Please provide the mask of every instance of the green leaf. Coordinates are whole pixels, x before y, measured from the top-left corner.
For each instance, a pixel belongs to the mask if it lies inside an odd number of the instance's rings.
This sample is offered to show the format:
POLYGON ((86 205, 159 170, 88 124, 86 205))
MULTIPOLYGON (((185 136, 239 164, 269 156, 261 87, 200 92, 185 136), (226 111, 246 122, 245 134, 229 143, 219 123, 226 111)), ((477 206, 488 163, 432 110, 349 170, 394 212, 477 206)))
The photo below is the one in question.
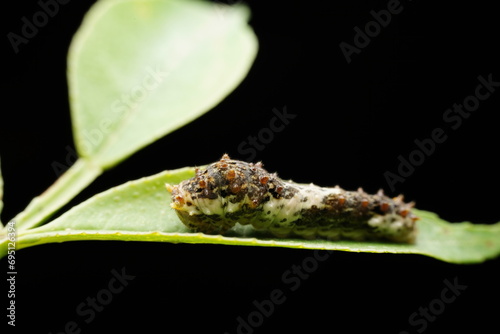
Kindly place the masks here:
POLYGON ((228 7, 222 12, 217 9, 219 5, 208 2, 179 0, 102 0, 92 7, 74 38, 69 51, 68 73, 74 137, 79 154, 104 169, 109 168, 141 148, 198 117, 216 105, 234 89, 245 77, 255 57, 257 49, 257 39, 247 23, 250 10, 241 5, 228 7))
MULTIPOLYGON (((3 179, 1 169, 1 159, 0 162, 0 214, 1 214, 3 207, 3 179)), ((0 233, 3 226, 0 216, 0 233)))
MULTIPOLYGON (((250 228, 238 226, 227 236, 190 233, 170 207, 170 195, 165 188, 165 183, 175 184, 194 175, 194 168, 185 168, 172 171, 168 171, 149 177, 127 183, 99 194, 77 206, 50 223, 38 228, 21 232, 18 236, 18 249, 51 242, 61 242, 75 240, 102 240, 151 241, 197 243, 318 249, 327 249, 356 252, 408 254, 422 254, 453 263, 477 263, 500 256, 500 223, 492 225, 477 225, 469 223, 449 223, 439 219, 437 215, 426 211, 415 210, 416 214, 421 218, 418 222, 419 233, 415 245, 369 242, 287 239, 277 239, 257 233, 250 228)), ((5 248, 3 244, 0 255, 4 256, 5 248)))
POLYGON ((198 117, 216 105, 238 85, 246 75, 255 57, 257 49, 257 39, 247 23, 249 13, 248 8, 240 5, 223 7, 209 2, 178 0, 101 0, 96 3, 87 14, 70 47, 68 58, 68 73, 71 109, 75 142, 80 158, 59 180, 40 196, 35 198, 24 211, 15 217, 18 228, 23 230, 39 225, 88 185, 106 169, 118 163, 141 148, 198 117))

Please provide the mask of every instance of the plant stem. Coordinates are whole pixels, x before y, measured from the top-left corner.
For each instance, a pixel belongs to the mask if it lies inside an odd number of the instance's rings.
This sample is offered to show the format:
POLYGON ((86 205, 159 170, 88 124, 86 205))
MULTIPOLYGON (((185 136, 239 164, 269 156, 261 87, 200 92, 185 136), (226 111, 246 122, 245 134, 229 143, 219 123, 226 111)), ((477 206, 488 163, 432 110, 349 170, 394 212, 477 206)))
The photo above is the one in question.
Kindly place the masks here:
POLYGON ((25 230, 40 225, 49 217, 67 203, 98 177, 102 173, 102 169, 87 159, 79 158, 58 180, 43 193, 39 196, 34 198, 29 204, 24 211, 18 214, 14 219, 19 230, 25 230))

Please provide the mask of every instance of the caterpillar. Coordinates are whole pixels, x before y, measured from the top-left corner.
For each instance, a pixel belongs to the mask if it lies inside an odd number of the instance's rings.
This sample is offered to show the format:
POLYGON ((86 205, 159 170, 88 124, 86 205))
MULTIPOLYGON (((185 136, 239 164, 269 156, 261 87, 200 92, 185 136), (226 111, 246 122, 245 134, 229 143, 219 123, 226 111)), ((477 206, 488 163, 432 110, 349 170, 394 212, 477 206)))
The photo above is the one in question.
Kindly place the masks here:
POLYGON ((225 153, 221 159, 202 170, 197 168, 195 176, 176 185, 166 185, 172 199, 171 205, 184 225, 194 231, 209 234, 224 234, 237 223, 244 225, 250 224, 257 230, 264 230, 280 238, 294 236, 308 239, 319 238, 334 240, 338 239, 387 241, 399 243, 414 243, 417 231, 415 226, 418 219, 411 211, 414 202, 404 203, 402 194, 394 198, 387 197, 382 190, 373 195, 366 194, 360 187, 357 191, 347 191, 337 186, 329 188, 284 181, 278 177, 276 173, 268 173, 260 162, 255 164, 232 159, 225 153))

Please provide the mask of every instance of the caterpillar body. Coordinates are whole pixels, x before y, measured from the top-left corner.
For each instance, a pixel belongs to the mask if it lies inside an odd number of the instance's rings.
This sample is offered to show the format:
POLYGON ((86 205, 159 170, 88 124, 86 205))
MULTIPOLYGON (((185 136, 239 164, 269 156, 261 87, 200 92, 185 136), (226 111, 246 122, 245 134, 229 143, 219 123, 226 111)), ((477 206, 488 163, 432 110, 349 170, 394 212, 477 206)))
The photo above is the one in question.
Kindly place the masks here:
POLYGON ((237 223, 244 225, 250 224, 257 230, 266 230, 278 237, 296 236, 309 239, 318 237, 333 240, 337 239, 390 241, 400 243, 414 243, 416 235, 416 216, 410 211, 415 203, 404 203, 402 195, 392 198, 385 196, 381 189, 377 194, 369 195, 360 188, 356 191, 346 191, 337 186, 329 188, 284 181, 279 178, 276 173, 267 173, 260 162, 255 164, 231 159, 226 153, 221 159, 202 170, 197 169, 194 177, 177 185, 166 185, 172 196, 171 206, 185 225, 194 231, 209 234, 224 234, 237 223))

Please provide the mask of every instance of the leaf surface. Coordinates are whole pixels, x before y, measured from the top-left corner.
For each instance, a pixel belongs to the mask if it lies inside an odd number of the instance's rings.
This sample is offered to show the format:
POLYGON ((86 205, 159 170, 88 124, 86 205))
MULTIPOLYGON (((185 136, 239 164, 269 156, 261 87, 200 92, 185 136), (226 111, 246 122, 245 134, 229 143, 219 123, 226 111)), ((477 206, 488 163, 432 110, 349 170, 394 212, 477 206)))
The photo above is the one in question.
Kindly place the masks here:
POLYGON ((141 148, 198 117, 216 105, 232 91, 245 77, 256 55, 258 41, 248 23, 249 9, 241 5, 226 7, 206 1, 164 0, 101 0, 90 9, 72 42, 68 57, 68 76, 72 119, 75 142, 79 155, 106 169, 116 164, 141 148))
POLYGON ((75 240, 108 240, 198 243, 255 246, 266 246, 311 249, 326 249, 355 252, 410 254, 422 254, 453 263, 477 263, 497 257, 500 253, 500 223, 492 225, 481 225, 469 223, 450 223, 443 220, 433 213, 420 210, 413 210, 421 219, 417 222, 419 231, 416 244, 412 245, 375 242, 371 242, 289 239, 277 239, 255 231, 249 226, 236 226, 227 236, 192 233, 183 225, 169 205, 171 198, 165 187, 165 183, 176 184, 194 175, 194 168, 184 168, 179 170, 169 171, 127 183, 99 194, 70 210, 50 223, 35 229, 22 232, 18 239, 20 248, 52 242, 61 242, 75 240))

